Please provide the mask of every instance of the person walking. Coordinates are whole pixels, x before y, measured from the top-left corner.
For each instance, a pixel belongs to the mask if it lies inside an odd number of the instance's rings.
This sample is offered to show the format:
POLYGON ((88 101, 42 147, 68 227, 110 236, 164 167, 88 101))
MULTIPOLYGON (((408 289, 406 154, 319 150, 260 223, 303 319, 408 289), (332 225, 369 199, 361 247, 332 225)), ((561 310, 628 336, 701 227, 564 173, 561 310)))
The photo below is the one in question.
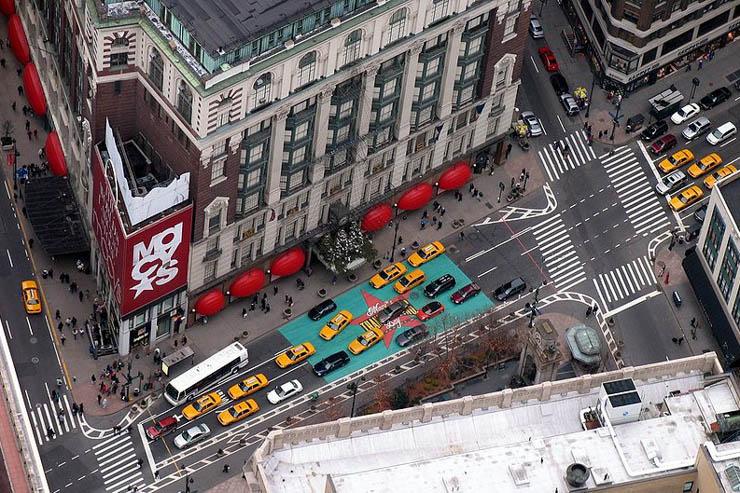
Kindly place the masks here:
POLYGON ((20 86, 17 86, 18 95, 21 96, 23 96, 23 89, 22 85, 18 85, 20 86))
MULTIPOLYGON (((242 318, 245 319, 247 318, 247 314, 248 312, 246 308, 243 308, 242 311, 242 318)), ((255 304, 252 304, 252 308, 254 305, 255 304)))
POLYGON ((277 285, 274 285, 273 288, 273 296, 276 296, 278 294, 279 288, 277 285))
POLYGON ((57 320, 61 320, 61 316, 60 311, 58 308, 55 313, 55 319, 57 320))
POLYGON ((100 406, 102 401, 102 396, 101 394, 97 394, 97 399, 99 407, 100 406))

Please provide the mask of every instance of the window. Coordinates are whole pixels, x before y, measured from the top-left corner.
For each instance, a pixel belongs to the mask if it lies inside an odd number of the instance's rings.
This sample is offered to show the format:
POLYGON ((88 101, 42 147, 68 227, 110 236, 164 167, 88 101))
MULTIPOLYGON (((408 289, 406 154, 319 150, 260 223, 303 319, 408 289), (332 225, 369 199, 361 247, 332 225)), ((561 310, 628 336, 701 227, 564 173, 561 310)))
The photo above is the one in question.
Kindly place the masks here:
POLYGON ((309 126, 309 122, 303 122, 296 127, 294 132, 294 136, 293 140, 298 141, 304 139, 308 134, 309 126))
POLYGON ((311 52, 304 56, 299 62, 297 76, 297 87, 300 87, 313 81, 316 76, 316 71, 317 59, 316 52, 311 52))
POLYGON ((503 37, 503 40, 506 41, 516 36, 516 27, 519 14, 515 14, 510 16, 506 18, 503 37))
POLYGON ((112 67, 128 65, 128 52, 119 52, 117 53, 112 53, 110 57, 110 66, 112 67))
POLYGON ((428 100, 435 95, 437 83, 433 82, 424 86, 420 88, 415 88, 420 90, 420 93, 418 101, 422 102, 428 100))
POLYGON ((209 235, 216 232, 220 229, 221 223, 221 210, 219 209, 218 211, 210 216, 208 222, 208 229, 209 235))
POLYGON ((502 89, 506 84, 507 74, 508 70, 508 66, 504 66, 498 71, 496 75, 495 86, 496 90, 502 89))
POLYGON ((343 60, 342 65, 347 65, 357 60, 360 56, 362 36, 362 30, 355 30, 351 34, 345 38, 344 47, 343 60))
POLYGON ((217 260, 212 262, 208 262, 204 263, 204 271, 203 282, 208 283, 214 280, 216 276, 216 272, 217 260))
POLYGON ((246 188, 252 188, 261 184, 262 172, 262 168, 259 168, 252 170, 246 174, 246 188))
POLYGON ((114 49, 127 48, 129 45, 129 41, 127 38, 123 37, 118 37, 114 38, 111 44, 111 48, 114 49))
POLYGON ((261 106, 270 102, 271 92, 271 74, 267 73, 260 76, 255 82, 253 86, 252 99, 252 108, 256 108, 261 106))
POLYGON ((387 127, 377 132, 375 139, 375 145, 380 145, 385 143, 389 141, 390 139, 390 127, 387 127))
POLYGON ((219 247, 219 240, 220 238, 217 234, 216 236, 212 236, 207 239, 206 250, 206 255, 211 254, 213 254, 218 251, 219 247))
POLYGON ((185 81, 180 81, 178 89, 177 106, 177 110, 189 125, 191 122, 193 96, 185 81))
POLYGON ((385 122, 393 116, 394 103, 390 103, 380 108, 378 122, 385 122))
POLYGON ((261 160, 264 154, 264 142, 254 146, 249 149, 248 159, 248 163, 254 163, 261 160))
POLYGON ((226 159, 219 159, 214 161, 212 165, 211 180, 211 184, 215 184, 220 178, 224 177, 225 173, 225 165, 226 159))
POLYGON ((216 109, 217 113, 217 117, 216 126, 217 128, 225 125, 229 123, 230 119, 231 99, 227 98, 220 102, 216 109))
POLYGON ((438 57, 426 63, 425 70, 425 77, 429 77, 437 74, 440 66, 441 57, 438 57))
POLYGON ((432 116, 432 111, 433 107, 430 106, 420 111, 419 110, 417 125, 420 125, 427 122, 431 120, 432 116))
POLYGON ((391 16, 387 33, 387 43, 390 44, 402 38, 406 34, 405 31, 407 15, 407 9, 400 9, 391 16))
POLYGON ((702 252, 711 270, 713 270, 715 266, 719 249, 725 230, 725 223, 716 208, 713 211, 710 225, 702 252))
POLYGON ((430 18, 430 23, 433 23, 445 17, 447 13, 449 5, 449 0, 434 0, 432 6, 430 18))
POLYGON ((155 48, 150 53, 148 75, 151 81, 156 88, 161 91, 163 87, 163 81, 164 63, 160 53, 155 48))
POLYGON ((478 37, 466 43, 466 50, 467 56, 471 56, 476 54, 480 51, 482 44, 483 37, 478 37))
POLYGON ((468 80, 476 75, 477 68, 479 63, 474 63, 468 64, 463 67, 459 66, 457 68, 457 79, 461 82, 468 80))
POLYGON ((474 89, 475 87, 472 85, 464 88, 460 91, 460 95, 459 99, 458 104, 463 104, 472 100, 473 99, 474 89))
POLYGON ((725 301, 729 301, 729 297, 738 269, 739 256, 738 251, 733 241, 729 240, 728 244, 720 270, 718 280, 718 284, 720 291, 724 297, 725 301))
POLYGON ((350 125, 346 125, 339 128, 334 131, 334 135, 331 143, 335 145, 345 141, 349 137, 350 125))
POLYGON ((352 99, 341 104, 339 110, 338 119, 344 119, 350 117, 352 112, 354 102, 352 99))
POLYGON ((398 79, 396 78, 385 83, 383 87, 382 95, 385 99, 386 98, 395 94, 397 86, 398 79))

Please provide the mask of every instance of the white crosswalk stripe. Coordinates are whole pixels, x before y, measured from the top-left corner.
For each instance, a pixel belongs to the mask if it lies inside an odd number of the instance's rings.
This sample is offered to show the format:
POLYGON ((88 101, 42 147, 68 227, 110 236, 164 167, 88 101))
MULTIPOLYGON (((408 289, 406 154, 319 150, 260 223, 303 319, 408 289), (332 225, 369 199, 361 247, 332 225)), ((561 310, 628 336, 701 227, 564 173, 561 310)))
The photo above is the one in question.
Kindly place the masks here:
POLYGON ((142 473, 130 434, 124 431, 121 433, 113 436, 92 447, 98 464, 98 470, 102 477, 106 492, 117 493, 127 490, 131 486, 135 486, 144 481, 142 473))
POLYGON ((633 149, 626 146, 616 149, 613 155, 603 158, 602 164, 607 173, 632 225, 635 229, 637 234, 647 235, 670 227, 670 221, 658 198, 633 149))
POLYGON ((72 408, 66 395, 64 395, 54 403, 50 396, 48 402, 37 403, 29 411, 37 442, 41 445, 65 434, 77 430, 80 417, 72 413, 72 408), (50 437, 49 430, 51 429, 54 433, 53 437, 50 437), (60 415, 60 410, 64 411, 60 415))
POLYGON ((648 257, 643 256, 624 265, 603 274, 599 274, 597 278, 593 279, 596 290, 602 302, 605 306, 613 308, 614 304, 623 300, 628 301, 638 296, 645 288, 654 289, 657 280, 648 257))
POLYGON ((596 155, 591 147, 588 143, 588 138, 585 131, 579 131, 568 135, 562 140, 551 143, 538 152, 538 156, 546 171, 549 181, 555 181, 560 179, 565 173, 578 167, 582 166, 595 159, 596 155), (563 149, 569 150, 565 153, 563 149))
POLYGON ((577 254, 560 215, 555 215, 533 227, 533 232, 543 259, 544 264, 552 281, 559 290, 564 291, 573 287, 586 279, 582 263, 577 254))

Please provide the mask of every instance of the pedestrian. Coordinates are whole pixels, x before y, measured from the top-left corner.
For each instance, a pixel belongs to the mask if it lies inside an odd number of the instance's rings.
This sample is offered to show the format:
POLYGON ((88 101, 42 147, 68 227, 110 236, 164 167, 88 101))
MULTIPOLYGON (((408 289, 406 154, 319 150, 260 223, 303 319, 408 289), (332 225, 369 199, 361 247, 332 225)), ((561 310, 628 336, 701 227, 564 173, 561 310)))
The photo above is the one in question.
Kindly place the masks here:
POLYGON ((465 239, 465 235, 464 231, 460 231, 459 233, 459 237, 461 241, 465 239))
POLYGON ((696 340, 696 332, 697 332, 696 328, 692 328, 690 332, 691 332, 691 334, 692 340, 696 340))
POLYGON ((17 105, 15 101, 13 101, 11 105, 13 112, 16 112, 17 105))
POLYGON ((38 139, 38 131, 37 129, 33 129, 33 135, 34 139, 38 139))
POLYGON ((273 295, 276 296, 278 294, 279 288, 277 285, 274 285, 273 288, 273 295))
POLYGON ((97 394, 97 397, 98 405, 101 405, 102 400, 102 396, 101 394, 97 394))
POLYGON ((505 159, 508 159, 510 154, 512 150, 512 145, 510 142, 507 146, 505 153, 505 159))
POLYGON ((291 308, 294 304, 294 302, 292 296, 290 296, 289 299, 289 303, 288 303, 291 308))
POLYGON ((96 375, 93 373, 91 376, 91 383, 94 384, 95 384, 96 380, 96 375))
POLYGON ((72 332, 74 340, 78 339, 77 338, 77 330, 75 329, 73 329, 72 332))
POLYGON ((155 481, 159 479, 159 471, 157 470, 156 469, 153 473, 155 481))
POLYGON ((440 215, 443 216, 444 216, 446 212, 446 208, 442 207, 440 209, 440 215))
POLYGON ((470 183, 469 187, 469 191, 472 195, 473 190, 474 192, 475 187, 473 183, 470 183))
POLYGON ((55 312, 55 316, 56 320, 61 320, 61 316, 60 311, 58 308, 55 312))
POLYGON ((442 227, 442 223, 443 225, 442 221, 438 221, 437 226, 437 228, 435 229, 440 230, 442 227))
POLYGON ((422 214, 422 218, 426 219, 427 217, 428 219, 428 210, 424 210, 422 214))
POLYGON ((475 197, 476 195, 476 191, 477 191, 475 186, 471 184, 471 189, 470 191, 472 196, 475 197))
POLYGON ((47 436, 48 440, 53 440, 55 436, 55 433, 51 426, 48 428, 47 429, 47 436))
POLYGON ((698 64, 698 70, 701 70, 703 66, 703 59, 699 59, 698 64))
POLYGON ((143 464, 143 459, 139 458, 137 459, 137 463, 139 467, 140 468, 141 468, 143 464))
POLYGON ((696 327, 696 317, 692 317, 691 321, 690 322, 691 327, 696 327))
POLYGON ((556 141, 555 144, 555 149, 556 151, 560 149, 560 141, 556 141))
POLYGON ((268 303, 266 304, 265 313, 269 313, 271 308, 270 309, 270 304, 268 303))
POLYGON ((432 216, 432 224, 435 224, 435 226, 437 222, 437 218, 436 216, 432 216))
POLYGON ((30 121, 27 119, 25 122, 25 127, 26 131, 30 130, 30 121))
POLYGON ((53 268, 49 268, 48 271, 50 280, 54 278, 54 272, 53 268))
POLYGON ((597 304, 595 302, 592 308, 593 314, 595 314, 597 313, 599 308, 597 304))
POLYGON ((63 322, 60 321, 57 326, 58 330, 60 333, 63 332, 63 322))
POLYGON ((567 156, 569 152, 569 147, 567 143, 565 141, 562 146, 563 154, 567 156))
POLYGON ((4 58, 0 58, 0 65, 2 68, 6 68, 6 59, 4 58))
POLYGON ((586 310, 586 318, 589 318, 591 316, 592 312, 592 308, 589 306, 586 310))
POLYGON ((28 242, 29 246, 29 249, 33 249, 34 241, 34 239, 33 238, 29 238, 28 242))
POLYGON ((82 302, 84 301, 84 295, 83 291, 79 291, 78 294, 79 301, 82 302))
POLYGON ((437 201, 435 200, 433 203, 433 210, 436 212, 439 208, 441 204, 437 201))
MULTIPOLYGON (((244 308, 242 310, 242 317, 244 320, 247 316, 248 311, 246 310, 248 309, 244 308)), ((254 306, 253 302, 251 306, 254 307, 254 306)))
POLYGON ((674 337, 673 336, 672 341, 674 344, 678 344, 678 338, 674 337))
POLYGON ((73 402, 72 409, 71 408, 72 412, 73 415, 77 415, 79 408, 78 404, 75 402, 73 402))
POLYGON ((224 464, 223 468, 223 472, 225 473, 229 473, 230 469, 230 468, 229 464, 224 464))
POLYGON ((82 415, 84 414, 84 403, 80 403, 79 406, 79 414, 82 415))
POLYGON ((420 222, 420 229, 423 230, 425 229, 426 225, 426 220, 424 219, 423 218, 420 222))
POLYGON ((687 63, 686 70, 684 71, 689 72, 691 71, 691 63, 689 63, 688 65, 687 63))
POLYGON ((398 240, 398 245, 402 244, 403 242, 402 236, 399 235, 398 240))
POLYGON ((284 302, 286 304, 288 304, 289 300, 289 296, 286 294, 285 293, 284 302))
POLYGON ((678 345, 680 346, 684 340, 684 337, 683 336, 678 338, 678 345))
MULTIPOLYGON (((22 85, 18 85, 20 86, 17 86, 18 95, 21 96, 23 96, 23 89, 22 85)), ((20 68, 19 71, 22 71, 20 68)))
POLYGON ((333 286, 336 285, 338 279, 336 274, 333 274, 331 281, 331 283, 333 286))
POLYGON ((406 255, 406 249, 404 246, 402 249, 401 247, 400 253, 402 258, 404 258, 406 255))
POLYGON ((55 389, 52 389, 51 392, 51 399, 54 401, 56 401, 57 393, 55 389))
POLYGON ((458 202, 462 202, 463 198, 463 195, 460 191, 458 194, 458 202))
POLYGON ((254 311, 256 307, 256 303, 254 302, 253 301, 250 305, 250 311, 254 311))

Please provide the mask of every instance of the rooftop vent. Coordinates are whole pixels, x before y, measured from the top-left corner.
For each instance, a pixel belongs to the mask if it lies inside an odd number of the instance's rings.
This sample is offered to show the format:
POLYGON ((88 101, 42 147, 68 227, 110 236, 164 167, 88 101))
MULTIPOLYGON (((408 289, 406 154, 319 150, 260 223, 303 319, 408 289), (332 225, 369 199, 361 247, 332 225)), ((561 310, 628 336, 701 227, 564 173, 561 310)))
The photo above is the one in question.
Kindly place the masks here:
POLYGON ((590 476, 590 472, 588 468, 584 465, 580 463, 574 463, 567 467, 566 474, 566 480, 569 485, 576 488, 583 487, 588 480, 590 476))
POLYGON ((740 492, 740 468, 736 465, 732 464, 727 467, 724 471, 727 478, 730 483, 733 492, 740 492))
POLYGON ((509 465, 509 471, 515 484, 518 486, 527 485, 530 483, 526 470, 525 465, 518 463, 516 464, 509 465))

